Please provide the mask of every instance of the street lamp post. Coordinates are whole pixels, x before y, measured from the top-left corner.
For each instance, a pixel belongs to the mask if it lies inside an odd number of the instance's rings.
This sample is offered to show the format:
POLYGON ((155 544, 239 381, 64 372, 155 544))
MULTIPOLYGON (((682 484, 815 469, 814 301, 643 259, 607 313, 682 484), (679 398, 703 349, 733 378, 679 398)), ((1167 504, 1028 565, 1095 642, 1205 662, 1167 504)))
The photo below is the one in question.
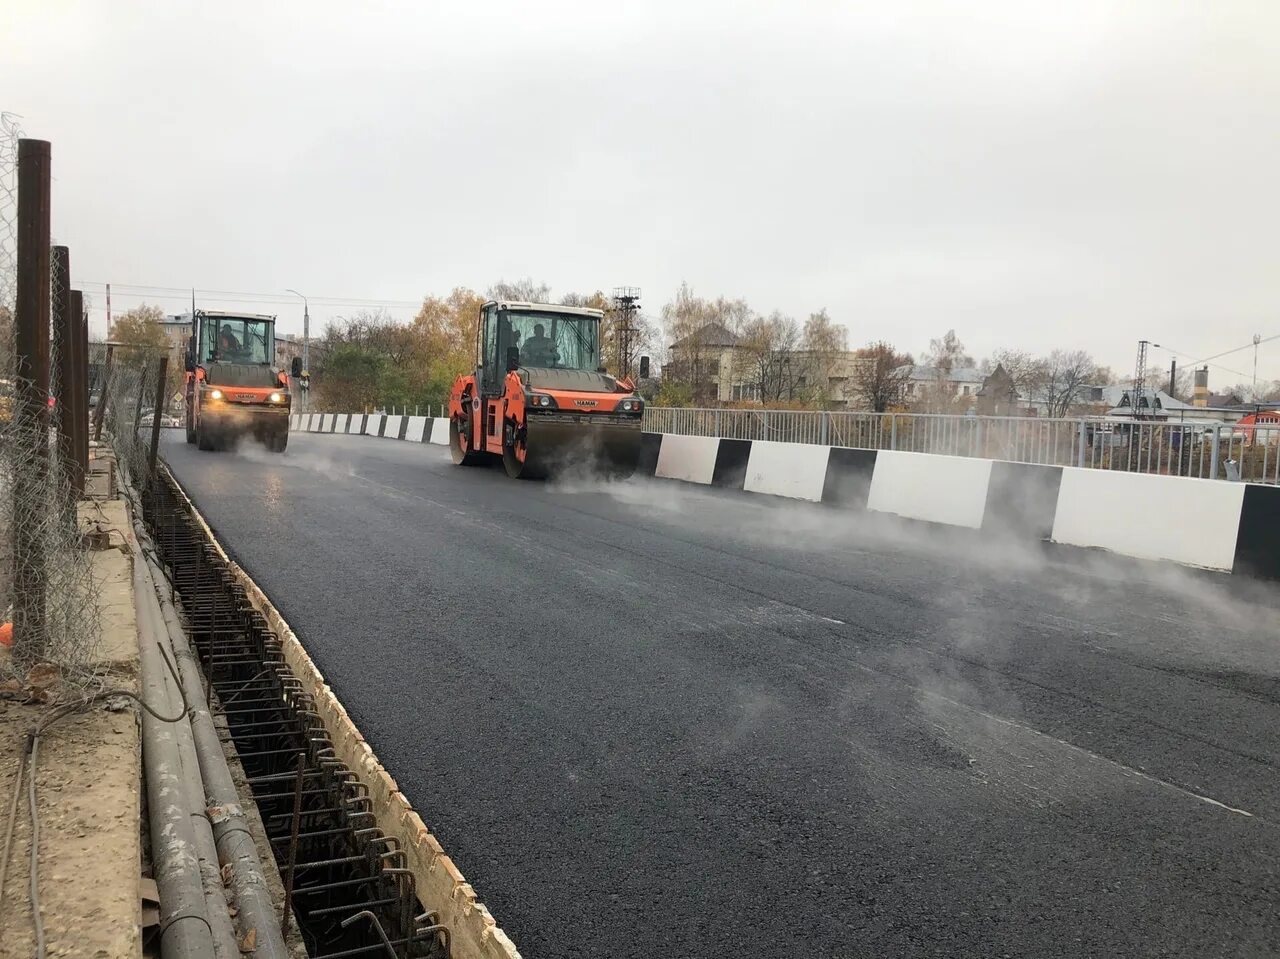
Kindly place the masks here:
POLYGON ((302 298, 304 303, 304 321, 302 355, 302 377, 306 384, 301 391, 303 395, 303 412, 305 412, 309 404, 309 304, 306 296, 293 289, 285 290, 302 298))

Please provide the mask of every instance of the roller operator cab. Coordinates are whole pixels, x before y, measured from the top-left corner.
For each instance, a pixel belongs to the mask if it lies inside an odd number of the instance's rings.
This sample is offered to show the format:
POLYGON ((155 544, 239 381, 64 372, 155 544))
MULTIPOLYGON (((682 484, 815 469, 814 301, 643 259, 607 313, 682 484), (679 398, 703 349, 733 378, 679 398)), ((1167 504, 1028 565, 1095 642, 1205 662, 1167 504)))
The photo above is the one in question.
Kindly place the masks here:
MULTIPOLYGON (((185 388, 187 443, 196 443, 202 451, 234 444, 242 435, 251 434, 273 452, 283 452, 287 445, 291 400, 288 374, 274 367, 274 316, 198 311, 194 314, 193 331, 187 346, 185 388)), ((295 377, 300 373, 300 360, 294 359, 295 377)))
POLYGON ((636 470, 640 450, 643 401, 629 380, 612 377, 602 366, 600 346, 601 310, 527 303, 490 301, 482 307, 478 323, 476 372, 457 378, 450 395, 450 445, 455 464, 473 465, 500 457, 508 475, 517 478, 534 478, 577 466, 626 477, 636 470))

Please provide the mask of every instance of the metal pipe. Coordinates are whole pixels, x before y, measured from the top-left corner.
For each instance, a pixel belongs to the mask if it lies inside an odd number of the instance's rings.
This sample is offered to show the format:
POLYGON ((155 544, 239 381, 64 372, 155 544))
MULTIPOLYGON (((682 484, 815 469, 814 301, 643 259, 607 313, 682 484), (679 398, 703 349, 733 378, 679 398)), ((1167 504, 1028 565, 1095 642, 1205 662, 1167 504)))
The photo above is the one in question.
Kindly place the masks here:
POLYGON ((133 428, 134 436, 136 437, 141 427, 141 415, 145 393, 147 369, 148 365, 145 355, 141 364, 141 368, 135 401, 135 414, 133 424, 133 428))
POLYGON ((88 334, 87 316, 83 307, 83 295, 81 290, 71 290, 71 308, 75 325, 76 372, 75 405, 76 429, 78 448, 75 452, 75 471, 73 477, 73 489, 77 499, 83 498, 88 468, 88 350, 87 346, 88 334))
POLYGON ((148 554, 147 561, 157 585, 155 592, 175 655, 184 693, 191 712, 191 725, 197 759, 220 862, 231 865, 230 889, 237 907, 242 939, 255 930, 256 959, 287 959, 288 953, 259 858, 210 712, 201 677, 201 671, 177 612, 165 591, 157 587, 166 580, 152 556, 148 554))
POLYGON ((145 485, 149 486, 154 476, 156 464, 161 423, 161 412, 165 397, 166 382, 168 362, 168 355, 159 357, 159 363, 153 411, 152 429, 149 452, 147 476, 145 480, 145 485))
POLYGON ((15 324, 16 398, 14 417, 21 454, 30 460, 14 472, 11 491, 14 503, 12 557, 15 594, 13 617, 13 654, 16 661, 26 667, 44 658, 47 639, 45 604, 47 586, 43 526, 36 505, 46 494, 48 478, 48 418, 50 299, 50 143, 40 140, 20 139, 18 145, 18 178, 15 324))
MULTIPOLYGON (((216 845, 206 811, 205 795, 189 719, 185 717, 182 722, 174 724, 181 778, 184 787, 186 815, 192 826, 200 880, 205 900, 205 913, 210 929, 216 959, 239 959, 240 953, 226 899, 216 845)), ((176 659, 168 633, 168 624, 159 602, 155 566, 149 559, 142 561, 154 547, 149 535, 141 523, 140 512, 134 509, 134 530, 142 549, 141 555, 135 556, 135 566, 144 566, 151 594, 158 596, 155 604, 139 600, 139 607, 148 606, 156 639, 163 647, 167 645, 171 660, 176 659)), ((171 689, 170 710, 185 702, 177 689, 171 689)), ((166 668, 165 682, 168 690, 171 676, 166 668)))
POLYGON ((77 440, 75 435, 74 348, 76 326, 71 308, 69 249, 65 246, 55 246, 52 251, 54 285, 53 316, 57 331, 58 353, 58 372, 56 397, 58 457, 62 481, 68 488, 72 488, 73 457, 77 440))
MULTIPOLYGON (((217 959, 200 869, 194 827, 187 806, 187 797, 176 723, 163 722, 144 709, 142 716, 142 754, 146 785, 154 874, 160 894, 161 956, 168 959, 217 959)), ((149 705, 161 712, 172 708, 167 671, 162 658, 160 640, 163 624, 148 568, 139 550, 134 555, 134 584, 138 615, 142 694, 149 705)))
POLYGON ((108 342, 106 352, 102 380, 99 393, 99 399, 95 411, 93 433, 94 442, 100 442, 104 416, 108 398, 108 393, 113 363, 114 346, 108 342))

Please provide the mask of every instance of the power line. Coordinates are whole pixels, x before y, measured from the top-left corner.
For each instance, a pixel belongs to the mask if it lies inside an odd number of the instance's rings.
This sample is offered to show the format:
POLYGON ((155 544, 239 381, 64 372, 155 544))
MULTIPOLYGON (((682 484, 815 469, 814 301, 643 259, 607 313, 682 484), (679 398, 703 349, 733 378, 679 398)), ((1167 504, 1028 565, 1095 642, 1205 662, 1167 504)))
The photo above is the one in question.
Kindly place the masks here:
POLYGON ((1211 363, 1202 359, 1198 360, 1193 358, 1190 354, 1177 350, 1162 344, 1153 344, 1153 345, 1191 361, 1193 366, 1199 364, 1204 363, 1212 366, 1221 371, 1244 377, 1247 379, 1253 374, 1248 374, 1229 368, 1217 363, 1211 363))
MULTIPOLYGON (((134 284, 122 284, 112 282, 111 291, 131 298, 176 299, 190 301, 192 289, 134 284)), ((220 299, 230 302, 246 302, 291 304, 296 301, 284 293, 202 289, 196 288, 194 295, 220 299)), ((333 306, 375 306, 417 308, 421 306, 421 300, 397 300, 362 297, 318 296, 308 298, 310 302, 333 306)), ((82 285, 105 288, 107 283, 99 281, 87 281, 82 285)))
POLYGON ((1280 333, 1272 336, 1258 339, 1256 342, 1252 340, 1246 345, 1201 359, 1195 360, 1196 363, 1203 363, 1224 356, 1258 346, 1258 345, 1275 340, 1280 339, 1280 333))

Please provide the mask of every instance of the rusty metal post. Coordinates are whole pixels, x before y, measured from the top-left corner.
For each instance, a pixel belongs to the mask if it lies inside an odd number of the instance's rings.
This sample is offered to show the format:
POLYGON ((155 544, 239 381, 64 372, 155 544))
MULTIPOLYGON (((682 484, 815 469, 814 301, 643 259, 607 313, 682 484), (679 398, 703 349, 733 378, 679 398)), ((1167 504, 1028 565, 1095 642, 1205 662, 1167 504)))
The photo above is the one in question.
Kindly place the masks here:
POLYGON ((107 344, 103 374, 98 403, 95 410, 93 438, 94 442, 100 442, 103 419, 108 399, 108 393, 113 363, 113 354, 114 348, 111 344, 107 344))
POLYGON ((159 363, 156 387, 156 395, 152 427, 148 466, 148 484, 155 473, 161 422, 160 409, 164 398, 165 384, 169 356, 164 355, 159 358, 159 363))
POLYGON ((69 249, 64 246, 54 246, 52 253, 52 273, 54 280, 52 311, 57 331, 58 355, 58 377, 56 397, 58 456, 62 482, 67 488, 71 487, 75 451, 74 414, 75 323, 71 308, 69 249))
POLYGON ((18 146, 17 275, 15 323, 16 343, 16 441, 31 448, 20 451, 23 458, 13 478, 13 581, 15 588, 13 623, 13 655, 19 663, 31 664, 43 659, 47 639, 45 609, 46 579, 41 502, 47 495, 49 458, 48 421, 50 306, 51 150, 48 141, 21 139, 18 146))
POLYGON ((136 437, 141 425, 141 415, 143 402, 145 391, 145 380, 147 368, 147 361, 144 355, 137 392, 134 423, 134 436, 136 437))
POLYGON ((76 499, 83 498, 88 467, 88 379, 87 356, 87 317, 84 312, 82 291, 72 290, 70 294, 70 308, 73 323, 74 383, 72 390, 75 446, 73 453, 73 472, 71 478, 72 493, 76 499))

